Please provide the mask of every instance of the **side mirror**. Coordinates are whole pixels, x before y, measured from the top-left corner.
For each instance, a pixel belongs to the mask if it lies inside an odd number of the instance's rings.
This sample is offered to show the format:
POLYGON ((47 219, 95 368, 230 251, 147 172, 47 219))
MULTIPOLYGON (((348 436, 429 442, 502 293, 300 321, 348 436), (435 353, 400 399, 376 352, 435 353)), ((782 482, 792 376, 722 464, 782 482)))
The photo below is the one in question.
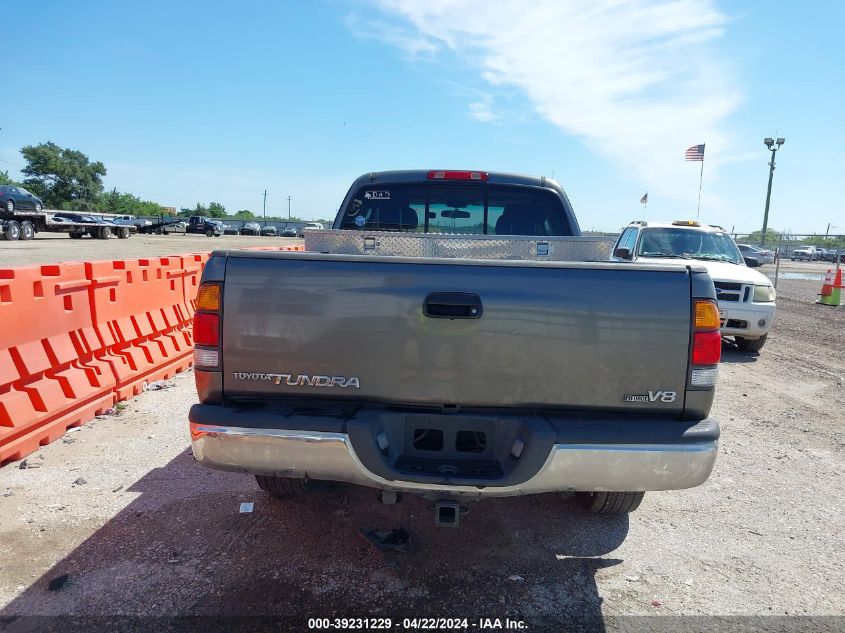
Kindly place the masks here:
POLYGON ((752 257, 748 256, 743 258, 747 267, 759 267, 760 265, 759 261, 754 257, 752 257))
POLYGON ((622 259, 629 259, 631 255, 630 249, 623 247, 617 247, 614 252, 614 257, 622 259))

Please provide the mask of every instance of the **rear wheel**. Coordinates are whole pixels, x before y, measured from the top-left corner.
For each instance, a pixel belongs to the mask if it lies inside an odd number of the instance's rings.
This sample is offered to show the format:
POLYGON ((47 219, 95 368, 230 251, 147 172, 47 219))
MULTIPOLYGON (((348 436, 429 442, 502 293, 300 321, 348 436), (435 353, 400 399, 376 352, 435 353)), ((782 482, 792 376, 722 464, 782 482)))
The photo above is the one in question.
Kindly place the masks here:
POLYGON ((15 208, 14 201, 10 199, 5 204, 5 209, 9 212, 13 212, 15 208))
POLYGON ((5 226, 4 236, 6 240, 10 241, 14 241, 18 240, 21 234, 21 228, 17 221, 9 221, 5 226))
POLYGON ((30 221, 25 221, 20 224, 21 234, 20 239, 25 240, 30 240, 34 238, 35 231, 34 226, 30 221))
POLYGON ((112 234, 111 228, 107 226, 104 226, 99 229, 97 234, 100 239, 109 239, 112 234))
POLYGON ((576 499, 581 507, 591 512, 599 514, 616 515, 626 514, 637 509, 644 497, 645 492, 575 492, 576 499))
POLYGON ((741 337, 735 337, 735 341, 737 346, 740 351, 759 352, 763 347, 767 339, 767 333, 758 339, 749 339, 741 337))
POLYGON ((302 478, 290 478, 256 475, 256 480, 260 488, 265 491, 276 497, 280 497, 301 496, 324 488, 323 482, 317 482, 313 480, 302 478))
POLYGON ((118 233, 118 237, 121 239, 128 239, 130 236, 130 229, 127 227, 121 227, 118 233))
POLYGON ((42 211, 42 207, 41 203, 36 202, 34 206, 34 209, 36 213, 40 213, 42 211))

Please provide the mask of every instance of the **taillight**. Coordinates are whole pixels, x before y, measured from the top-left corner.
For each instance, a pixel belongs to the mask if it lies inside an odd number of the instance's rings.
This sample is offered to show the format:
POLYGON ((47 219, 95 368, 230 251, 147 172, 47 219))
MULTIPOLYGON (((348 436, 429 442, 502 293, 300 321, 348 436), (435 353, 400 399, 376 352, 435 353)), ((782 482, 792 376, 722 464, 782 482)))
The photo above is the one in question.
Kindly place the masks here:
POLYGON ((217 346, 219 342, 219 318, 217 314, 201 313, 196 313, 194 319, 193 336, 195 345, 212 346, 217 346))
POLYGON ((721 354, 721 336, 719 332, 696 332, 694 336, 692 363, 695 366, 710 365, 715 365, 719 363, 721 354))
POLYGON ((194 366, 200 368, 215 368, 219 366, 219 352, 217 348, 220 342, 220 319, 219 315, 221 288, 219 284, 210 284, 206 283, 200 285, 197 293, 196 308, 193 324, 194 356, 194 366))
POLYGON ((464 180, 487 181, 490 175, 486 172, 459 170, 433 170, 428 172, 427 179, 434 180, 464 180))
POLYGON ((197 295, 197 310, 215 312, 219 310, 220 286, 216 284, 204 284, 200 286, 197 295))
POLYGON ((694 305, 693 322, 693 342, 691 360, 692 369, 690 379, 690 385, 698 387, 714 387, 718 377, 718 364, 720 360, 722 343, 720 331, 720 317, 717 304, 711 300, 696 300, 694 305))

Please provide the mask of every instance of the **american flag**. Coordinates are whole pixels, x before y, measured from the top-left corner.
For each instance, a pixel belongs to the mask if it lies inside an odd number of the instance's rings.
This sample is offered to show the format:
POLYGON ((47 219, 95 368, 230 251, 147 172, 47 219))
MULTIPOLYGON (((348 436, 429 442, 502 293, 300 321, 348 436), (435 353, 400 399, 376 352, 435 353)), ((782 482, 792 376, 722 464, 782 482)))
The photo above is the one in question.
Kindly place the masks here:
POLYGON ((641 197, 640 202, 642 204, 646 204, 648 201, 648 193, 645 194, 645 195, 641 197))
POLYGON ((705 144, 701 144, 692 146, 686 150, 685 155, 685 161, 703 161, 704 159, 705 144))

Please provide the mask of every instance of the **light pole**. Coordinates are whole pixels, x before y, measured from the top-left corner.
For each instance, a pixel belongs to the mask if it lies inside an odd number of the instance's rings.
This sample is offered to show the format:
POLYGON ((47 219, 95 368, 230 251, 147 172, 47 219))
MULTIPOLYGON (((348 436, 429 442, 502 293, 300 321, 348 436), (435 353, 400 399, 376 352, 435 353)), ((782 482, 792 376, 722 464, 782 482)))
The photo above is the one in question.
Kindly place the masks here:
POLYGON ((781 147, 785 141, 784 137, 779 137, 775 140, 770 137, 766 137, 763 142, 771 152, 770 170, 765 207, 761 241, 761 247, 765 246, 767 230, 773 175, 775 167, 775 154, 781 147))

